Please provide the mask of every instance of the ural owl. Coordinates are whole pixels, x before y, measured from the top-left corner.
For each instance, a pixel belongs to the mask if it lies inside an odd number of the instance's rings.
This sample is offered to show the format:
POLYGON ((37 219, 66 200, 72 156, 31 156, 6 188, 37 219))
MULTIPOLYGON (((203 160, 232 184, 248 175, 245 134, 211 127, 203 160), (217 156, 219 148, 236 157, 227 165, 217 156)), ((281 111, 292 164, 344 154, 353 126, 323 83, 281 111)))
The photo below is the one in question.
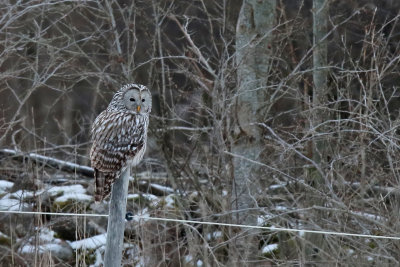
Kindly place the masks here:
POLYGON ((123 170, 129 166, 136 166, 142 159, 146 149, 147 139, 147 132, 149 121, 149 113, 151 112, 152 102, 151 94, 148 88, 142 85, 136 84, 127 84, 120 89, 113 97, 107 109, 100 113, 93 124, 91 134, 93 143, 90 152, 91 164, 94 169, 95 187, 95 200, 100 201, 107 197, 110 193, 113 182, 118 179, 123 170))

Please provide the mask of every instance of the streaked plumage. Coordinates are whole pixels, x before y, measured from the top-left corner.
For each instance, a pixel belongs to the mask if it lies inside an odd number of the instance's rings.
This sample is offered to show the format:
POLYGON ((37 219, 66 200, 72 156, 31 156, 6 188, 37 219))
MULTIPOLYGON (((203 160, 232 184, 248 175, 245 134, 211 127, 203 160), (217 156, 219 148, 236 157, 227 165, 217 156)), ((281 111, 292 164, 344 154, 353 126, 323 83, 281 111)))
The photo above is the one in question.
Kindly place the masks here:
POLYGON ((100 201, 107 197, 111 191, 111 185, 128 165, 135 166, 141 161, 145 152, 147 140, 147 131, 151 109, 151 95, 149 90, 145 86, 136 84, 127 84, 118 91, 114 96, 107 109, 100 113, 93 124, 91 133, 93 145, 90 152, 91 164, 95 172, 95 200, 100 201))

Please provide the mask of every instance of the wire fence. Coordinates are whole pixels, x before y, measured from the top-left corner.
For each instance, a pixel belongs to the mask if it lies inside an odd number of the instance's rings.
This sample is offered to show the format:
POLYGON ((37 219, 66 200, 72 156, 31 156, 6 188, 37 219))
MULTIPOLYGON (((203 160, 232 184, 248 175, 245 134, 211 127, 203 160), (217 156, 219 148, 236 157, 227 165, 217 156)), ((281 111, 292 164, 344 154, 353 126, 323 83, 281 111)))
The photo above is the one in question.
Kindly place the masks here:
MULTIPOLYGON (((319 234, 338 236, 345 236, 365 238, 380 239, 396 240, 400 240, 400 236, 384 236, 355 233, 340 232, 323 230, 316 230, 300 229, 280 227, 270 226, 263 226, 251 225, 239 224, 227 223, 204 221, 191 220, 183 219, 179 219, 156 217, 144 216, 127 213, 126 217, 127 221, 136 220, 148 220, 169 222, 173 222, 185 224, 197 224, 210 225, 242 228, 253 229, 266 230, 278 232, 310 233, 319 234)), ((48 212, 26 211, 1 211, 0 209, 0 213, 7 214, 14 214, 37 215, 69 216, 86 217, 108 217, 108 214, 97 214, 75 213, 48 212)))

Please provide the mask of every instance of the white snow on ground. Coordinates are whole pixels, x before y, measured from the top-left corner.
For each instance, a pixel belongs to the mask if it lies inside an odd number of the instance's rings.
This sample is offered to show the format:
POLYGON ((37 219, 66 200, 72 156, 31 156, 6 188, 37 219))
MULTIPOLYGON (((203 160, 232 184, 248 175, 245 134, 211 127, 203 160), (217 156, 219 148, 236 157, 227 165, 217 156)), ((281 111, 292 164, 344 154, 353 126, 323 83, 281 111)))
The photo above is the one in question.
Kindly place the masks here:
POLYGON ((102 257, 101 251, 100 249, 96 249, 95 252, 95 263, 89 266, 92 267, 99 267, 104 265, 104 263, 102 257))
POLYGON ((170 194, 172 195, 169 195, 164 198, 165 202, 165 207, 172 208, 174 208, 175 201, 175 197, 174 199, 175 195, 174 194, 170 194))
POLYGON ((288 184, 284 183, 280 183, 282 184, 278 184, 270 185, 269 188, 271 190, 282 188, 286 186, 288 184))
POLYGON ((363 212, 356 211, 352 211, 351 213, 367 218, 375 220, 377 220, 381 221, 381 220, 385 221, 388 219, 381 217, 383 216, 381 216, 374 214, 363 212))
POLYGON ((150 216, 150 215, 147 208, 144 208, 144 209, 140 211, 135 214, 134 215, 131 222, 134 221, 134 222, 145 221, 149 221, 145 218, 149 218, 150 216))
POLYGON ((150 184, 150 186, 159 190, 162 191, 169 193, 173 193, 175 191, 172 188, 156 184, 150 184))
POLYGON ((47 244, 43 244, 38 246, 36 245, 26 244, 20 247, 20 248, 18 251, 21 253, 28 253, 26 254, 34 253, 38 248, 38 251, 42 253, 45 252, 50 252, 55 253, 61 251, 63 248, 63 246, 59 244, 53 243, 49 243, 47 244))
POLYGON ((86 194, 76 193, 68 193, 56 198, 55 201, 56 202, 65 202, 69 200, 74 200, 82 202, 83 201, 90 201, 94 198, 93 197, 86 194))
POLYGON ((273 215, 269 214, 263 214, 265 215, 258 216, 257 219, 257 226, 265 226, 272 217, 274 217, 273 215))
MULTIPOLYGON (((185 263, 189 263, 193 262, 193 256, 191 255, 188 255, 184 256, 184 259, 185 263)), ((196 266, 200 267, 203 266, 203 262, 201 260, 197 260, 196 262, 196 266)))
POLYGON ((159 198, 158 197, 152 194, 145 193, 141 195, 143 196, 143 197, 150 201, 154 201, 157 200, 158 202, 159 198))
POLYGON ((298 234, 300 237, 304 237, 305 236, 305 232, 302 230, 298 232, 298 234))
POLYGON ((22 190, 18 190, 18 191, 11 193, 7 194, 8 197, 6 198, 14 198, 18 199, 31 198, 34 196, 34 193, 30 191, 22 190))
POLYGON ((76 241, 67 241, 74 250, 79 249, 83 249, 81 248, 88 249, 93 249, 97 248, 106 244, 106 238, 107 234, 102 234, 80 240, 76 241))
POLYGON ((10 190, 11 188, 14 184, 14 183, 4 180, 0 180, 0 194, 3 194, 10 190))
POLYGON ((55 240, 54 234, 56 233, 54 231, 47 228, 42 228, 40 231, 39 237, 41 241, 47 241, 47 242, 55 240))
POLYGON ((275 205, 275 210, 280 211, 285 211, 289 209, 285 206, 283 206, 277 205, 276 207, 275 205))
POLYGON ((4 210, 15 211, 22 210, 30 207, 29 206, 27 203, 23 203, 19 200, 15 199, 3 198, 1 199, 0 200, 0 210, 4 210))
POLYGON ((64 194, 63 195, 56 198, 55 201, 58 202, 65 202, 69 200, 86 201, 91 201, 93 197, 86 194, 86 190, 82 185, 78 184, 75 185, 61 186, 55 186, 41 192, 41 193, 46 192, 52 196, 56 196, 60 194, 64 194))
MULTIPOLYGON (((92 196, 86 194, 86 189, 82 185, 78 184, 77 185, 59 186, 55 186, 50 188, 46 190, 41 190, 36 194, 39 195, 46 192, 52 196, 63 194, 55 199, 56 202, 66 202, 67 200, 86 201, 92 201, 92 196)), ((29 204, 23 202, 22 200, 26 198, 30 198, 34 197, 34 193, 30 191, 20 190, 12 193, 8 193, 3 196, 0 200, 0 210, 7 210, 14 211, 23 210, 29 208, 29 204)), ((12 187, 13 183, 2 180, 0 182, 0 193, 12 187)))
POLYGON ((215 231, 217 232, 208 233, 206 236, 206 238, 207 240, 216 239, 222 236, 222 232, 220 231, 215 231))
POLYGON ((127 196, 127 199, 130 200, 135 199, 140 197, 140 195, 136 193, 132 194, 128 194, 127 196))
POLYGON ((133 194, 128 194, 127 199, 130 200, 134 200, 140 197, 140 196, 144 198, 150 202, 152 206, 156 206, 159 202, 160 201, 159 197, 155 196, 156 195, 146 193, 140 194, 135 193, 133 194))
POLYGON ((140 197, 140 196, 150 201, 156 200, 160 199, 158 197, 152 194, 145 193, 143 194, 139 194, 136 193, 132 194, 128 194, 127 199, 135 199, 140 197))
POLYGON ((262 249, 262 253, 270 253, 272 252, 278 248, 278 244, 271 244, 264 246, 262 249))
MULTIPOLYGON (((29 204, 25 203, 22 202, 21 199, 34 196, 33 195, 33 193, 29 191, 25 191, 19 190, 13 193, 8 193, 3 196, 0 200, 0 210, 6 210, 15 211, 22 210, 28 208, 29 208, 29 204)), ((0 182, 0 193, 4 193, 12 187, 14 183, 2 180, 0 182)))
POLYGON ((189 254, 189 255, 184 256, 184 259, 185 263, 189 263, 193 260, 193 256, 189 254))
POLYGON ((257 225, 259 226, 263 226, 266 222, 267 220, 268 219, 263 216, 258 216, 257 219, 257 225))
POLYGON ((49 252, 53 254, 57 257, 64 258, 68 258, 72 256, 72 251, 70 247, 66 243, 60 239, 54 237, 55 232, 47 228, 42 228, 38 234, 39 242, 43 244, 37 245, 36 242, 35 237, 31 237, 26 244, 22 245, 18 250, 19 253, 24 253, 29 254, 34 253, 37 251, 40 253, 49 253, 49 252))
POLYGON ((62 193, 67 194, 71 194, 73 193, 78 194, 82 194, 86 193, 86 189, 81 185, 79 184, 75 184, 77 185, 58 186, 54 186, 45 191, 51 195, 51 196, 55 196, 62 193))
POLYGON ((8 236, 1 232, 0 233, 0 237, 3 237, 8 238, 8 236))

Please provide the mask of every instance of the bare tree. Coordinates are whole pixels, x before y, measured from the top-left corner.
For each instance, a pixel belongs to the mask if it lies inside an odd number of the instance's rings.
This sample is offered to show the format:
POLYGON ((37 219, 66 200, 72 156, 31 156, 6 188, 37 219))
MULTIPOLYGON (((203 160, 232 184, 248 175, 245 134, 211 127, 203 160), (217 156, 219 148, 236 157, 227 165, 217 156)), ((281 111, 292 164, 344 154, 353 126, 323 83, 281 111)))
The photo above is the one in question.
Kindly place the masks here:
MULTIPOLYGON (((322 125, 329 119, 328 105, 328 90, 327 83, 329 70, 327 61, 328 49, 327 41, 329 10, 329 0, 314 0, 313 3, 313 92, 312 105, 313 109, 310 122, 312 128, 318 129, 316 135, 313 139, 312 159, 314 164, 308 171, 308 182, 318 190, 324 187, 326 179, 326 168, 328 153, 328 143, 325 137, 321 136, 317 137, 318 133, 325 133, 327 128, 322 125)), ((306 239, 310 242, 306 246, 306 261, 317 261, 322 260, 315 255, 321 255, 320 251, 324 249, 324 235, 308 234, 306 239)), ((317 196, 309 197, 310 206, 315 205, 324 206, 324 200, 317 196)), ((323 218, 323 214, 317 211, 314 220, 319 221, 323 218)))
MULTIPOLYGON (((276 1, 263 1, 249 0, 243 2, 237 23, 236 38, 236 56, 238 88, 234 113, 237 120, 237 130, 232 146, 233 153, 243 157, 234 157, 233 205, 237 212, 234 216, 237 223, 253 225, 257 224, 256 215, 250 210, 257 206, 256 194, 262 169, 248 160, 260 161, 263 148, 262 128, 258 125, 263 121, 263 108, 268 97, 266 90, 271 61, 270 49, 271 41, 276 20, 276 1)), ((246 262, 258 255, 253 253, 257 245, 252 233, 243 233, 236 243, 237 249, 235 254, 239 257, 235 260, 239 265, 250 264, 246 262)))

